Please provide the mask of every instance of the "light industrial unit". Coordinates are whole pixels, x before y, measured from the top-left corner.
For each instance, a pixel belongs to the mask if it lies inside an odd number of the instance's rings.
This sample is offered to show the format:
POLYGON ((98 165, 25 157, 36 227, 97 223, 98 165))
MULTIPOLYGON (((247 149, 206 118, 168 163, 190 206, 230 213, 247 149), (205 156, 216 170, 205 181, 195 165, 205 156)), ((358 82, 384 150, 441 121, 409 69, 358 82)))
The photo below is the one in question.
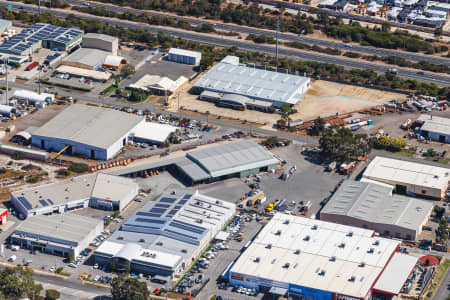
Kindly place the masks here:
POLYGON ((64 110, 33 133, 32 138, 32 145, 45 149, 57 152, 65 150, 62 152, 70 155, 76 154, 94 159, 103 160, 107 160, 115 156, 127 143, 130 135, 137 126, 146 121, 141 117, 111 109, 77 104, 73 104, 64 110))
POLYGON ((419 133, 426 138, 437 142, 444 143, 450 143, 450 118, 439 117, 435 116, 422 114, 416 121, 423 124, 420 128, 419 133))
POLYGON ((116 269, 121 270, 129 269, 133 272, 139 273, 172 277, 181 273, 189 267, 200 255, 214 237, 227 223, 235 213, 235 204, 200 194, 197 191, 171 186, 154 202, 150 202, 144 206, 132 216, 128 220, 120 229, 116 231, 94 252, 95 262, 101 265, 115 263, 116 269))
POLYGON ((62 213, 76 209, 90 207, 111 210, 122 210, 138 194, 138 186, 136 182, 131 179, 100 173, 96 173, 75 177, 55 183, 48 184, 16 191, 11 193, 11 202, 22 218, 39 215, 57 213, 62 213))
POLYGON ((277 213, 272 219, 261 231, 250 245, 231 267, 227 274, 232 285, 258 289, 262 291, 274 293, 283 296, 287 295, 321 300, 344 299, 370 299, 375 298, 374 293, 393 295, 398 294, 414 267, 417 259, 398 253, 400 242, 374 236, 374 231, 285 214, 277 213), (399 261, 408 262, 400 266, 396 263, 394 268, 390 268, 390 264, 399 261), (393 280, 386 280, 394 276, 393 280), (409 258, 404 261, 403 257, 409 258))
POLYGON ((115 37, 103 34, 93 33, 88 33, 83 37, 82 42, 82 47, 84 48, 88 48, 97 49, 109 52, 116 56, 118 52, 119 41, 117 37, 115 37))
POLYGON ((201 60, 202 54, 199 52, 195 51, 191 51, 183 49, 175 48, 171 48, 168 53, 167 59, 170 61, 192 65, 199 65, 201 60))
POLYGON ((25 248, 45 253, 68 257, 71 253, 76 257, 88 246, 90 242, 104 230, 103 220, 99 220, 70 213, 56 216, 48 216, 42 215, 27 220, 19 224, 10 237, 11 242, 25 248))
POLYGON ((84 33, 83 31, 77 28, 64 28, 49 24, 37 23, 9 39, 9 40, 0 45, 0 53, 23 56, 30 56, 36 49, 40 47, 52 49, 56 49, 62 51, 69 49, 80 43, 84 33))
POLYGON ((320 213, 320 219, 325 221, 371 229, 385 236, 390 236, 410 240, 415 240, 422 231, 422 229, 428 220, 434 206, 431 202, 403 196, 396 195, 392 195, 392 187, 375 183, 346 180, 339 188, 327 203, 320 213))
POLYGON ((406 161, 376 156, 370 163, 363 174, 363 178, 369 179, 388 184, 393 185, 396 193, 422 197, 432 199, 439 199, 443 198, 448 186, 450 178, 450 169, 425 164, 406 161))
POLYGON ((294 105, 301 99, 308 89, 310 85, 310 79, 306 77, 278 72, 268 70, 239 64, 239 58, 235 59, 227 57, 214 66, 194 84, 192 91, 199 94, 204 91, 208 91, 226 94, 238 94, 253 99, 271 102, 273 106, 279 107, 285 104, 294 105))
POLYGON ((269 172, 277 168, 279 161, 270 151, 250 139, 242 139, 237 141, 216 145, 209 146, 202 149, 195 150, 188 152, 186 156, 145 164, 134 165, 118 170, 113 170, 110 174, 134 177, 143 175, 149 171, 165 169, 169 171, 176 177, 187 185, 212 182, 235 177, 241 178, 256 174, 260 172, 269 172))

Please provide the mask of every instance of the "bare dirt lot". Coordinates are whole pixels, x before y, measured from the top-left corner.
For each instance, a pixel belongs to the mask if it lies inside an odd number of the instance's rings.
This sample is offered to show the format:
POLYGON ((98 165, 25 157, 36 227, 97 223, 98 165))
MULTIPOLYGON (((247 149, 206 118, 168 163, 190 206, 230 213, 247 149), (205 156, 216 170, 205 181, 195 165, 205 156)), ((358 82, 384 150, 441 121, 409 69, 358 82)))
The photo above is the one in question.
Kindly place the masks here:
MULTIPOLYGON (((376 106, 394 99, 403 99, 405 95, 349 85, 319 80, 316 80, 303 98, 297 104, 295 108, 298 112, 290 117, 293 119, 312 120, 319 116, 324 117, 332 115, 352 112, 376 106)), ((217 107, 212 103, 198 100, 197 95, 193 95, 188 92, 192 85, 191 83, 180 92, 180 106, 185 109, 197 111, 203 113, 209 111, 211 115, 218 115, 229 118, 236 118, 243 120, 265 124, 267 128, 271 128, 272 126, 280 117, 278 113, 270 114, 252 110, 238 111, 226 108, 217 107)), ((168 110, 177 111, 176 105, 168 110)))

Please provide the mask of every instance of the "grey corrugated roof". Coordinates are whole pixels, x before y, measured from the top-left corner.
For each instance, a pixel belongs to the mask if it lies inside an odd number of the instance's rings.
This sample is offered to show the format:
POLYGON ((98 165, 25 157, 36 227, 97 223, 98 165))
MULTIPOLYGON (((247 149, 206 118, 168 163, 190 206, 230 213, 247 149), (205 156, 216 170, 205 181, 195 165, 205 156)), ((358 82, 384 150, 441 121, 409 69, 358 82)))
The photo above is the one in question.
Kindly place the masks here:
POLYGON ((88 33, 84 35, 84 38, 100 39, 106 41, 111 42, 115 42, 113 41, 118 40, 118 38, 113 36, 103 34, 95 33, 88 33))
POLYGON ((204 170, 194 162, 186 158, 184 158, 184 159, 177 162, 176 165, 177 166, 195 182, 196 182, 210 178, 210 175, 204 170))
POLYGON ((36 237, 43 241, 51 239, 51 238, 71 242, 76 244, 84 239, 97 225, 104 221, 78 215, 67 213, 67 214, 47 216, 45 215, 38 215, 21 222, 15 230, 15 234, 24 234, 31 237, 36 237))
POLYGON ((143 118, 130 114, 111 109, 85 105, 79 104, 73 104, 64 110, 33 133, 33 135, 55 138, 65 140, 70 144, 70 140, 79 143, 89 145, 103 149, 108 148, 124 136, 144 120, 143 118))
POLYGON ((276 102, 283 102, 291 104, 295 104, 302 97, 299 94, 299 88, 306 83, 309 79, 304 77, 259 69, 221 62, 217 64, 200 79, 196 82, 194 86, 208 90, 217 92, 238 94, 252 98, 276 102))
POLYGON ((424 220, 430 212, 433 204, 431 203, 413 198, 395 195, 391 195, 391 188, 372 183, 356 181, 346 180, 328 202, 321 212, 321 213, 347 216, 374 223, 385 224, 390 224, 416 230, 420 227, 424 220))
POLYGON ((225 144, 222 144, 204 149, 188 152, 187 157, 198 163, 199 165, 213 177, 237 173, 246 170, 258 168, 278 163, 278 160, 266 149, 252 140, 248 139, 245 139, 225 144))
POLYGON ((96 49, 86 48, 80 48, 68 56, 63 59, 63 65, 65 61, 66 62, 77 63, 88 65, 94 67, 103 64, 107 56, 111 54, 110 52, 105 51, 96 49))
POLYGON ((16 198, 23 197, 29 202, 33 209, 62 204, 74 201, 81 201, 93 197, 101 199, 109 199, 113 201, 117 201, 122 199, 132 191, 137 190, 137 184, 132 179, 100 173, 88 174, 75 177, 54 183, 47 184, 39 186, 11 192, 16 198))

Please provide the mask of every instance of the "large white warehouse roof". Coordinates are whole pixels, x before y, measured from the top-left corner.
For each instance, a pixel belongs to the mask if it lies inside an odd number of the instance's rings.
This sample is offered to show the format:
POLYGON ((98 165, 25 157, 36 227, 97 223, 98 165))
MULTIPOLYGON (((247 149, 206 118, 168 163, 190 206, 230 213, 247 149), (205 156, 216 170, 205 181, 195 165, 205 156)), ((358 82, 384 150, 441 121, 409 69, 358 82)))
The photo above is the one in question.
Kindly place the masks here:
POLYGON ((272 286, 296 286, 335 293, 357 298, 363 298, 367 295, 400 243, 401 242, 383 238, 373 237, 374 231, 284 214, 277 213, 258 235, 254 241, 241 256, 230 270, 230 279, 239 278, 243 281, 254 280, 261 282, 272 282, 272 286))
POLYGON ((311 82, 309 78, 261 69, 229 63, 223 61, 217 64, 200 79, 195 83, 194 87, 222 93, 230 93, 239 94, 253 99, 292 104, 296 104, 302 96, 302 91, 306 91, 306 86, 311 82))
POLYGON ((373 159, 364 172, 363 177, 375 180, 379 180, 385 182, 397 182, 437 189, 444 190, 447 188, 450 178, 450 169, 441 167, 395 159, 387 158, 378 156, 373 159))

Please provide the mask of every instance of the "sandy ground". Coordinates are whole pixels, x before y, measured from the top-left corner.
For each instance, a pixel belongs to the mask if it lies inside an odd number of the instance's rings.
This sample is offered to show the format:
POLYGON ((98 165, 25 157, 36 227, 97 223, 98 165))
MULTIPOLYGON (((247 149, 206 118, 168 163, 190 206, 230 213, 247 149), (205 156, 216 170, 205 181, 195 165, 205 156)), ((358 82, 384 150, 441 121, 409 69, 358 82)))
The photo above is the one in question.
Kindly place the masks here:
MULTIPOLYGON (((334 115, 338 112, 342 114, 370 108, 391 100, 404 98, 406 95, 388 92, 325 81, 318 80, 313 82, 311 87, 303 98, 295 107, 298 112, 290 117, 294 120, 300 119, 305 120, 315 119, 319 116, 324 117, 334 115)), ((198 100, 196 95, 192 95, 188 93, 191 85, 184 87, 180 94, 180 106, 186 109, 196 111, 202 113, 209 111, 211 115, 218 115, 229 118, 243 120, 265 124, 265 128, 271 128, 274 123, 280 119, 280 115, 276 113, 270 114, 252 110, 238 111, 226 108, 221 108, 216 106, 212 103, 198 100)), ((177 106, 175 105, 168 110, 177 111, 177 106)))

